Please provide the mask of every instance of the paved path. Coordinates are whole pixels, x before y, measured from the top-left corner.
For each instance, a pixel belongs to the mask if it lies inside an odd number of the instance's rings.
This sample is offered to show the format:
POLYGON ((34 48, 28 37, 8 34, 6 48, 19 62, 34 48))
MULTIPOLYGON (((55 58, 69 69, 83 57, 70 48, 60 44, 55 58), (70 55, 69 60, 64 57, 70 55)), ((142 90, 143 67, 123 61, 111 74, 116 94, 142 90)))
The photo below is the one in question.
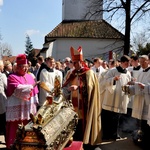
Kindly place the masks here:
MULTIPOLYGON (((104 150, 141 150, 140 148, 135 145, 132 141, 131 137, 128 136, 128 138, 124 138, 120 140, 116 141, 103 142, 100 146, 101 149, 104 150)), ((0 138, 1 143, 0 144, 0 150, 6 150, 6 148, 4 140, 4 136, 1 135, 0 138)))
POLYGON ((4 137, 3 135, 2 135, 0 135, 0 150, 6 150, 6 146, 4 140, 5 142, 4 137))
POLYGON ((131 138, 125 138, 117 141, 105 142, 103 142, 100 146, 100 148, 103 150, 141 150, 141 148, 140 148, 134 144, 131 138))

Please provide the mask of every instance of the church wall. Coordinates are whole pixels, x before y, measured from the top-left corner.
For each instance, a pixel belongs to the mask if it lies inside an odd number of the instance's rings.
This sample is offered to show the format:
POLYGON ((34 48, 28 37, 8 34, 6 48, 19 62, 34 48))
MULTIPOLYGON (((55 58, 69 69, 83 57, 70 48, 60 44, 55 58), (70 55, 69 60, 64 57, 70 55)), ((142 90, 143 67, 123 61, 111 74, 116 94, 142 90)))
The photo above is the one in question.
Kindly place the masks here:
POLYGON ((114 50, 119 50, 123 45, 124 44, 123 41, 117 41, 110 39, 76 39, 57 39, 57 40, 53 42, 53 46, 52 44, 47 51, 47 55, 49 52, 49 54, 51 53, 53 57, 57 60, 62 60, 66 57, 69 56, 70 58, 70 47, 72 46, 76 49, 80 46, 82 46, 84 58, 93 58, 97 56, 99 57, 103 55, 104 57, 105 55, 105 59, 109 59, 108 58, 109 51, 114 50))
POLYGON ((91 17, 91 15, 89 18, 89 16, 86 18, 84 17, 88 10, 87 9, 87 8, 90 4, 92 1, 93 0, 88 1, 90 0, 62 0, 62 20, 99 20, 103 18, 103 15, 102 14, 98 16, 91 17))

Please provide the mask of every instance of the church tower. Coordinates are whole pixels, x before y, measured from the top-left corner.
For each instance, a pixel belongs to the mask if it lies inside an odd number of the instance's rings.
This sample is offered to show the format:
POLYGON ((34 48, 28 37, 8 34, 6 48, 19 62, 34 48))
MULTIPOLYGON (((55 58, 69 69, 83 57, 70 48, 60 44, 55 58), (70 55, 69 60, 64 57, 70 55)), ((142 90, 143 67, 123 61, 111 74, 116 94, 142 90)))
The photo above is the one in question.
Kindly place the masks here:
POLYGON ((93 0, 62 0, 62 21, 73 20, 98 20, 103 19, 103 16, 102 12, 101 15, 97 16, 90 17, 88 16, 85 18, 84 16, 87 14, 88 10, 87 8, 89 7, 93 0))

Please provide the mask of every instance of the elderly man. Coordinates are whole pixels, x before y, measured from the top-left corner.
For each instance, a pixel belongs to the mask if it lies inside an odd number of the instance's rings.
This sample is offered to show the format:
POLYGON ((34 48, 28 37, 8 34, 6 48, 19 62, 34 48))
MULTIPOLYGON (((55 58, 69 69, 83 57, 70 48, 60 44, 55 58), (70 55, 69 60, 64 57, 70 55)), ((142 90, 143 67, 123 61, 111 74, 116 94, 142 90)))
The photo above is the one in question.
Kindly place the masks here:
POLYGON ((18 124, 22 124, 26 125, 30 120, 30 113, 35 114, 36 114, 37 110, 38 96, 37 97, 38 90, 35 82, 33 78, 30 74, 27 73, 28 69, 28 64, 27 59, 25 54, 21 54, 17 56, 16 61, 17 65, 16 72, 9 75, 8 78, 7 82, 8 84, 6 92, 8 98, 7 100, 6 119, 6 145, 7 149, 10 149, 11 144, 13 144, 15 140, 16 133, 17 127, 18 129, 18 124))
POLYGON ((64 73, 64 77, 67 73, 69 69, 70 71, 70 64, 71 58, 70 57, 66 57, 64 62, 65 64, 64 73))
MULTIPOLYGON (((83 141, 85 150, 91 150, 95 149, 95 145, 99 144, 101 141, 101 120, 100 116, 101 108, 100 94, 99 89, 99 83, 95 73, 90 69, 86 67, 84 63, 83 62, 82 48, 80 46, 76 51, 72 46, 71 49, 71 54, 73 63, 75 68, 72 72, 69 77, 63 85, 63 89, 66 99, 71 99, 75 110, 78 114, 79 116, 79 120, 78 124, 77 129, 74 135, 74 140, 76 140, 83 141)), ((101 148, 97 148, 97 150, 99 149, 101 148)))

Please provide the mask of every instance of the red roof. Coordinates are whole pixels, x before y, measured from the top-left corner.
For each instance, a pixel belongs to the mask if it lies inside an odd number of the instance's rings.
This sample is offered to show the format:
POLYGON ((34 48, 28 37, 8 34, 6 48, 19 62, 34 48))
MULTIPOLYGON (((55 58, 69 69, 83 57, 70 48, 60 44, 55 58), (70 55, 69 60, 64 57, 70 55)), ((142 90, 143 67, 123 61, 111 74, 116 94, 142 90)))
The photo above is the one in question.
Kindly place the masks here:
POLYGON ((4 61, 8 60, 12 63, 14 63, 16 61, 16 57, 18 56, 2 56, 2 60, 4 61))
POLYGON ((54 37, 55 39, 58 38, 91 38, 108 39, 123 39, 124 37, 124 35, 113 27, 110 24, 103 20, 91 20, 87 21, 70 21, 62 22, 57 26, 49 33, 45 36, 45 40, 46 42, 51 41, 54 37))

